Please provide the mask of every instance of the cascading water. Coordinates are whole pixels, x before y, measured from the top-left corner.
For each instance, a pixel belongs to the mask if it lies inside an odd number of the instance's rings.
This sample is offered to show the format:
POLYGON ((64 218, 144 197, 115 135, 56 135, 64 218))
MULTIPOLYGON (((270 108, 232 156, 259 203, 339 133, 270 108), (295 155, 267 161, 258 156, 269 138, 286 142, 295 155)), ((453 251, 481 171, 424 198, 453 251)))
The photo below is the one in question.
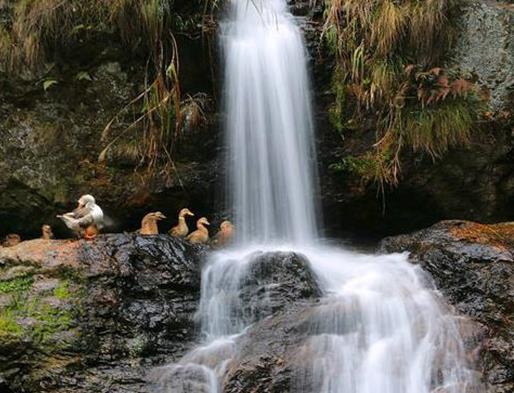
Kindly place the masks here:
MULTIPOLYGON (((194 392, 217 393, 223 391, 222 380, 229 364, 238 354, 238 338, 245 334, 245 328, 262 315, 245 306, 245 278, 263 250, 292 249, 307 257, 325 293, 323 300, 312 307, 308 323, 309 336, 298 349, 290 392, 297 393, 464 393, 472 381, 463 359, 463 351, 456 321, 420 269, 408 263, 405 255, 372 256, 322 246, 317 239, 314 139, 304 44, 300 30, 288 9, 286 0, 231 0, 229 18, 221 28, 226 62, 226 102, 231 204, 239 237, 237 247, 213 254, 203 271, 200 308, 198 314, 205 343, 188 354, 177 364, 161 368, 156 374, 157 392, 194 392)), ((264 296, 258 304, 261 311, 268 307, 264 296)))
POLYGON ((232 1, 229 21, 223 24, 222 33, 226 63, 226 96, 227 130, 230 153, 229 171, 230 175, 229 195, 241 244, 247 244, 251 242, 266 243, 282 241, 311 242, 317 237, 317 227, 313 197, 316 188, 313 179, 314 158, 313 131, 310 98, 305 52, 302 35, 288 11, 286 2, 282 0, 232 1))

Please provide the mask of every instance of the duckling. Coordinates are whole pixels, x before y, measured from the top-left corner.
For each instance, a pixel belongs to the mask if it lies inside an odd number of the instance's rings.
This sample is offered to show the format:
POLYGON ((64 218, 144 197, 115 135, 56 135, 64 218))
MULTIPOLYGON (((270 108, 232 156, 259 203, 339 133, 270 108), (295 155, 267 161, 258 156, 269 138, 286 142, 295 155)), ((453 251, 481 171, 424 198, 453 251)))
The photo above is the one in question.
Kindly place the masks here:
POLYGON ((41 229, 42 233, 41 239, 46 240, 50 240, 54 238, 54 235, 52 229, 50 225, 43 225, 41 229))
POLYGON ((17 234, 8 234, 5 238, 4 242, 2 244, 3 247, 12 247, 16 246, 21 243, 21 237, 17 234))
POLYGON ((194 244, 203 244, 208 242, 209 240, 209 234, 208 229, 204 226, 207 225, 211 225, 205 217, 201 217, 197 222, 197 230, 193 232, 187 236, 187 240, 194 244))
POLYGON ((146 215, 143 219, 141 224, 141 228, 139 232, 142 235, 159 235, 158 225, 158 221, 163 220, 161 219, 166 219, 166 216, 160 212, 154 212, 146 215))
POLYGON ((234 225, 229 221, 227 220, 222 222, 220 226, 220 230, 214 237, 212 241, 212 245, 216 247, 223 247, 228 245, 232 241, 234 234, 234 225))
POLYGON ((78 202, 78 207, 72 212, 67 213, 63 215, 56 216, 61 219, 69 229, 70 229, 79 237, 83 237, 87 240, 91 240, 95 238, 103 226, 104 218, 102 209, 97 205, 94 197, 90 195, 83 195, 78 202))
POLYGON ((186 222, 186 216, 194 216, 194 215, 189 209, 185 208, 180 210, 178 217, 178 225, 172 228, 169 232, 170 235, 175 237, 179 237, 183 238, 187 236, 189 232, 189 229, 186 222))

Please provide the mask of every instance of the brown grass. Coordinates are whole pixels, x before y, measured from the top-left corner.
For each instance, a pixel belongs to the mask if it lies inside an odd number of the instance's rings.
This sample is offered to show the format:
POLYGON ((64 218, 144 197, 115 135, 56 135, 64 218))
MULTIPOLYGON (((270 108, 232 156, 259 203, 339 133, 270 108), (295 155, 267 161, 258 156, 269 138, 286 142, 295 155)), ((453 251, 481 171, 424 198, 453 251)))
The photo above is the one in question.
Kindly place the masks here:
MULTIPOLYGON (((354 97, 356 105, 350 118, 355 121, 372 117, 376 125, 377 140, 373 148, 376 159, 376 180, 381 183, 397 184, 400 172, 402 153, 407 147, 416 152, 426 153, 435 159, 445 154, 450 147, 465 145, 469 143, 478 108, 474 83, 437 66, 450 48, 456 31, 450 22, 457 9, 458 0, 329 0, 327 4, 325 28, 325 36, 338 60, 337 70, 334 76, 334 89, 337 97, 354 97)), ((339 120, 335 123, 339 127, 348 121, 339 120)), ((334 108, 341 108, 342 104, 337 104, 334 108)))

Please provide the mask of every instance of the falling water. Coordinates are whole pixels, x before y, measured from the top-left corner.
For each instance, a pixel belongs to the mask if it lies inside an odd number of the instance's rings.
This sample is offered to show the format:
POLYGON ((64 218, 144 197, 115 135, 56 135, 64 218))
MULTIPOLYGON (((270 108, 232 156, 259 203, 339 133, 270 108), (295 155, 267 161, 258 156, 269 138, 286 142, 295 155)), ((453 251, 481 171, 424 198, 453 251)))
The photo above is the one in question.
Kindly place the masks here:
POLYGON ((230 181, 229 192, 241 243, 257 242, 264 243, 281 241, 310 242, 317 237, 317 226, 313 198, 316 188, 313 179, 314 158, 312 118, 305 49, 301 32, 288 12, 286 2, 281 0, 232 1, 229 20, 223 24, 222 33, 226 62, 226 102, 230 181))
POLYGON ((179 363, 162 368, 156 373, 157 391, 169 393, 193 392, 218 393, 223 392, 222 379, 231 361, 238 356, 238 339, 245 334, 245 328, 266 314, 266 296, 258 301, 258 310, 246 308, 245 279, 263 251, 293 250, 306 256, 325 293, 324 298, 312 308, 307 324, 309 336, 297 349, 298 356, 290 360, 294 373, 290 393, 465 393, 471 384, 470 372, 465 366, 462 343, 456 319, 421 269, 408 263, 406 255, 367 255, 321 246, 317 240, 315 160, 313 145, 314 140, 304 42, 294 17, 289 13, 286 0, 231 0, 229 18, 221 27, 226 63, 226 102, 231 204, 240 237, 236 248, 214 253, 203 270, 200 307, 198 315, 204 343, 185 356, 179 363))

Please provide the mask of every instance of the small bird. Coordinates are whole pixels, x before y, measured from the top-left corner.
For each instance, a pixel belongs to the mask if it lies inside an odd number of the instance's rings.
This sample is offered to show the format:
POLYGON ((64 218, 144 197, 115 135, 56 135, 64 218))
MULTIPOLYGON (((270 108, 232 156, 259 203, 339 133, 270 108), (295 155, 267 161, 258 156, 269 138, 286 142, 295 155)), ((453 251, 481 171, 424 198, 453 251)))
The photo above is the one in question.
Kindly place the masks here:
POLYGON ((141 228, 139 232, 142 235, 159 235, 158 222, 163 219, 166 219, 166 216, 160 212, 154 212, 146 215, 143 219, 141 223, 141 228))
POLYGON ((2 244, 3 247, 12 247, 16 246, 21 243, 21 237, 17 234, 8 234, 5 238, 2 244))
POLYGON ((175 237, 179 237, 183 238, 187 236, 189 232, 189 229, 186 222, 186 216, 194 216, 194 215, 189 209, 185 208, 184 208, 180 210, 178 217, 178 225, 172 228, 169 232, 170 235, 175 237))
POLYGON ((41 229, 42 233, 41 239, 46 240, 50 240, 54 238, 54 235, 52 229, 50 225, 43 225, 41 229))
POLYGON ((204 217, 201 217, 197 222, 197 230, 193 232, 187 236, 187 240, 194 244, 204 244, 208 242, 209 240, 209 234, 208 230, 205 226, 205 225, 209 226, 210 224, 208 220, 204 217))
POLYGON ((104 217, 102 209, 96 204, 95 198, 91 195, 83 195, 78 202, 78 207, 72 212, 67 213, 63 215, 56 216, 61 219, 69 229, 71 229, 79 238, 83 236, 85 240, 90 240, 94 239, 102 228, 104 223, 104 217))
POLYGON ((230 221, 226 220, 221 223, 220 227, 220 231, 216 234, 212 240, 212 245, 216 247, 224 247, 228 245, 232 241, 234 234, 234 225, 230 221))

